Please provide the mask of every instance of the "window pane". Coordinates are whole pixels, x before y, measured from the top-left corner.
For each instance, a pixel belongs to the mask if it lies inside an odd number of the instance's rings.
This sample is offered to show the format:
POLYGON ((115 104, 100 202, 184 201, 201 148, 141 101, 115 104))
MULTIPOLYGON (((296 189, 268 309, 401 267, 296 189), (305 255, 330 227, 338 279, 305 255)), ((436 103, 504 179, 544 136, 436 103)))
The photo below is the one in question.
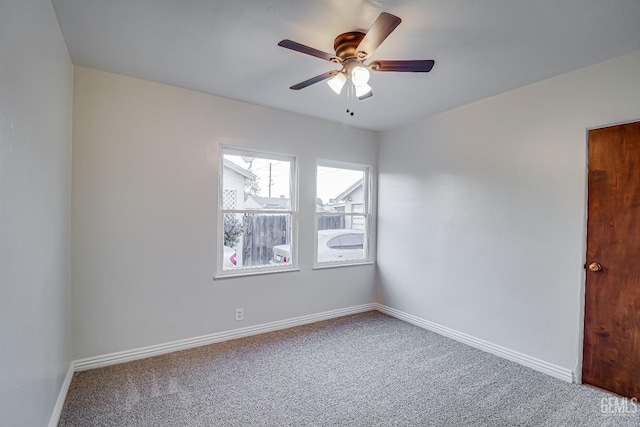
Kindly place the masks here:
POLYGON ((223 154, 223 209, 246 210, 250 209, 263 210, 291 210, 290 193, 290 183, 291 161, 277 160, 265 158, 223 154))
POLYGON ((317 175, 316 212, 354 212, 363 213, 363 209, 365 201, 363 187, 365 172, 361 170, 355 170, 331 167, 317 166, 317 175))
POLYGON ((357 215, 324 215, 320 214, 318 217, 318 235, 317 262, 338 262, 343 261, 366 260, 365 245, 366 238, 364 228, 366 221, 365 216, 357 215))
POLYGON ((224 214, 224 249, 223 270, 231 270, 243 267, 254 267, 287 264, 291 264, 291 214, 262 214, 246 213, 244 214, 224 214))

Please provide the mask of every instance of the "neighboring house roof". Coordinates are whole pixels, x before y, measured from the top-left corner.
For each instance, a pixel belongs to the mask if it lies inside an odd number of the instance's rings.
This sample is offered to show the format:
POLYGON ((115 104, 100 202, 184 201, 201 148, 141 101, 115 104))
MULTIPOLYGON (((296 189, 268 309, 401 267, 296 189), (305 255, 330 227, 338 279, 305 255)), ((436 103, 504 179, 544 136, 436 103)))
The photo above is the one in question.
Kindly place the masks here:
POLYGON ((248 197, 258 204, 261 208, 266 209, 289 209, 289 199, 282 197, 278 198, 257 196, 255 195, 249 195, 248 197))
POLYGON ((336 201, 340 201, 345 199, 352 193, 356 190, 363 185, 364 178, 363 180, 363 178, 359 180, 346 190, 335 198, 336 201))
POLYGON ((233 171, 239 174, 244 176, 245 178, 249 180, 254 181, 257 179, 257 176, 251 172, 246 169, 245 169, 226 159, 223 159, 223 163, 224 167, 228 168, 233 171))

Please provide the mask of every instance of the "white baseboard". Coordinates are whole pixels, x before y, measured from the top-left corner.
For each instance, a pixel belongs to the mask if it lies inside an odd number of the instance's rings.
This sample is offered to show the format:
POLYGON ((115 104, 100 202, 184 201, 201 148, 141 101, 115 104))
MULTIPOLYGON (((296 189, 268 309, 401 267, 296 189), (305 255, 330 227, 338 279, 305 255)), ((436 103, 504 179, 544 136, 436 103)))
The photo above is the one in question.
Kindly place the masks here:
POLYGON ((74 371, 74 366, 73 362, 71 362, 64 379, 57 399, 48 424, 49 427, 57 427, 59 422, 65 400, 70 386, 74 371))
POLYGON ((145 347, 77 360, 73 362, 75 372, 132 361, 168 353, 225 341, 279 330, 339 317, 374 310, 377 306, 373 303, 356 306, 288 319, 222 332, 145 347))
POLYGON ((434 332, 473 347, 512 361, 567 382, 574 382, 574 377, 573 372, 569 369, 558 366, 536 358, 492 343, 435 323, 375 302, 376 310, 420 327, 434 332))

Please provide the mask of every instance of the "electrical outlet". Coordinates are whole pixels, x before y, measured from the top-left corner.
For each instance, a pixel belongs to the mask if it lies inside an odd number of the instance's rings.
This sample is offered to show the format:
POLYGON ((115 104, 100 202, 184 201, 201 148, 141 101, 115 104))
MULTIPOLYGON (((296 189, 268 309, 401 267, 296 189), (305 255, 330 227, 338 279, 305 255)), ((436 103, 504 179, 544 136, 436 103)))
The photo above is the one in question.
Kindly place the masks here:
POLYGON ((243 308, 236 308, 236 313, 235 320, 238 321, 242 321, 244 318, 243 308))

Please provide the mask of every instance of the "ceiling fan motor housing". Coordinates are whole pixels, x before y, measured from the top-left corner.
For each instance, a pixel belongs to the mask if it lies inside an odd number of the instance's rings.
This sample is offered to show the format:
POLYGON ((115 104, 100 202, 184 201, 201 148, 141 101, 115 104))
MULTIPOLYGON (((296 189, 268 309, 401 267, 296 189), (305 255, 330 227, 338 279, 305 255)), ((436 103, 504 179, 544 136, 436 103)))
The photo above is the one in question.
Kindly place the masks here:
POLYGON ((362 32, 356 31, 354 32, 347 32, 339 35, 335 38, 334 43, 334 47, 336 54, 336 56, 340 58, 344 61, 348 58, 353 58, 357 57, 356 53, 356 49, 366 34, 362 32))

